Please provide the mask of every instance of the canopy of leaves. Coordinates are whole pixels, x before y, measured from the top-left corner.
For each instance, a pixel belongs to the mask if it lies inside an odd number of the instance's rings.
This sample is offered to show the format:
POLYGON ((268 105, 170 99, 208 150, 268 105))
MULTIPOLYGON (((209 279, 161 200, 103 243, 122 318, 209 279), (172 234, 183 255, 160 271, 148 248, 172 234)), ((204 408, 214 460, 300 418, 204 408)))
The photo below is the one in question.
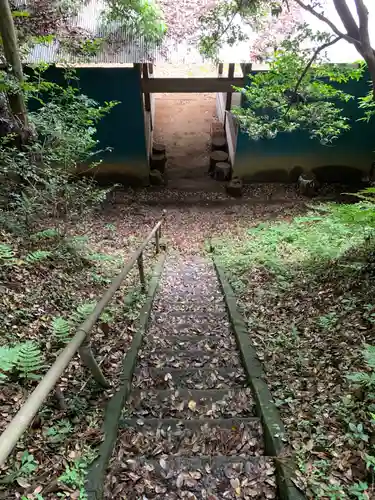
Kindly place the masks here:
POLYGON ((158 6, 154 1, 144 0, 107 0, 107 4, 103 14, 107 27, 117 29, 125 29, 128 36, 143 36, 146 41, 150 43, 160 42, 166 33, 166 27, 162 12, 158 6))
POLYGON ((246 106, 234 110, 242 127, 252 139, 273 138, 280 132, 291 132, 299 129, 308 131, 311 138, 316 138, 324 144, 329 143, 349 128, 348 117, 344 116, 340 104, 348 101, 354 97, 336 87, 336 83, 360 78, 363 72, 363 66, 355 67, 324 64, 324 58, 319 58, 312 49, 300 49, 300 43, 306 33, 304 32, 293 40, 283 44, 283 49, 277 52, 270 63, 268 71, 263 71, 249 76, 250 80, 249 84, 245 89, 241 89, 246 99, 246 106), (321 64, 311 64, 312 60, 321 64))

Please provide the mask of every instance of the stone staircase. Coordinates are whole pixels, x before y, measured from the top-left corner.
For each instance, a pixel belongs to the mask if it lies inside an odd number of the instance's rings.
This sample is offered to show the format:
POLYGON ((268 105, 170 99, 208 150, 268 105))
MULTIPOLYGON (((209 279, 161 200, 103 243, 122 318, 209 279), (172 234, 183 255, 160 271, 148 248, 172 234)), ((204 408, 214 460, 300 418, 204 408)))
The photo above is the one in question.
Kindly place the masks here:
POLYGON ((107 478, 105 497, 132 500, 161 499, 272 499, 277 498, 276 479, 273 458, 265 456, 261 421, 256 415, 255 406, 233 335, 214 267, 210 261, 197 257, 181 260, 168 257, 148 329, 139 353, 130 396, 123 410, 117 442, 107 478))

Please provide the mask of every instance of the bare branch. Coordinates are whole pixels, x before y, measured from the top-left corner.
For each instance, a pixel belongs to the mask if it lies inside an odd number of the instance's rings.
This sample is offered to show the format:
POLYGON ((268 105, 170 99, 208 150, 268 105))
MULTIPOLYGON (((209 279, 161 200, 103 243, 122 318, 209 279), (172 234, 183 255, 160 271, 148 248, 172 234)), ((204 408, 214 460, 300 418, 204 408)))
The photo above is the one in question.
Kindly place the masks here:
POLYGON ((342 36, 338 36, 328 42, 325 43, 317 48, 314 52, 311 58, 307 64, 301 75, 298 80, 295 87, 294 92, 297 93, 299 87, 304 77, 310 68, 317 57, 322 51, 338 42, 338 41, 342 39, 342 36))
MULTIPOLYGON (((333 45, 343 38, 340 36, 338 36, 333 39, 323 44, 317 48, 315 50, 313 54, 300 76, 295 86, 293 93, 296 95, 301 84, 304 78, 308 71, 311 67, 313 63, 316 59, 319 54, 320 53, 328 47, 333 45)), ((286 116, 288 113, 291 107, 291 103, 290 103, 286 111, 284 116, 286 116)))
POLYGON ((212 38, 213 38, 212 42, 209 44, 208 48, 210 49, 216 44, 220 41, 230 28, 232 25, 237 14, 240 13, 241 9, 242 9, 243 3, 244 0, 239 0, 237 3, 237 7, 224 30, 223 29, 220 33, 218 32, 215 33, 212 38))
POLYGON ((306 4, 300 0, 296 0, 294 1, 304 9, 329 26, 334 33, 349 42, 355 45, 360 45, 360 40, 353 38, 347 34, 344 33, 339 30, 332 21, 330 21, 327 17, 313 9, 312 7, 306 4))

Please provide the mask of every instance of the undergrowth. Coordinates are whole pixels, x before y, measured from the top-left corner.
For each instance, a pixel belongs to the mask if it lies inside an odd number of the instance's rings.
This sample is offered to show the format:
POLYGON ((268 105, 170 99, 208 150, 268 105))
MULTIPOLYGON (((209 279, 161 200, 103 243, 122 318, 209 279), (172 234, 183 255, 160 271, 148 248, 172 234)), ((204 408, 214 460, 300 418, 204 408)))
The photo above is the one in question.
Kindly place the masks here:
POLYGON ((286 427, 290 449, 296 459, 297 466, 295 482, 310 499, 327 498, 334 500, 346 498, 368 500, 375 495, 374 477, 375 469, 375 387, 374 336, 375 314, 373 277, 375 273, 374 240, 375 206, 372 199, 374 188, 359 195, 360 202, 349 205, 315 205, 306 215, 281 222, 263 223, 250 229, 237 240, 224 239, 213 241, 215 252, 227 272, 249 326, 252 341, 265 365, 267 379, 286 427))

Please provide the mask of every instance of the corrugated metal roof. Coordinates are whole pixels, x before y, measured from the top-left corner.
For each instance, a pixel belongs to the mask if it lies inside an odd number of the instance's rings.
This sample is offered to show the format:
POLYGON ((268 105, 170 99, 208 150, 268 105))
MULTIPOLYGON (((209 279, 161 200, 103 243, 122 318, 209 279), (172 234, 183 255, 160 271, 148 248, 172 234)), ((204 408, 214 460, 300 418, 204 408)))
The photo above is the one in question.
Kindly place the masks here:
MULTIPOLYGON (((196 63, 201 64, 205 62, 195 45, 183 41, 179 42, 166 37, 161 46, 150 45, 143 37, 133 37, 123 29, 115 24, 109 25, 103 22, 103 10, 105 6, 102 0, 91 0, 82 9, 76 18, 71 20, 71 26, 83 31, 91 38, 102 38, 107 40, 95 55, 82 57, 70 51, 66 51, 58 41, 36 45, 25 58, 25 62, 30 64, 42 62, 51 63, 63 63, 80 64, 84 63, 97 64, 124 64, 148 62, 157 63, 189 64, 196 63)), ((242 46, 225 47, 220 55, 220 59, 224 62, 249 62, 248 42, 242 46)))

